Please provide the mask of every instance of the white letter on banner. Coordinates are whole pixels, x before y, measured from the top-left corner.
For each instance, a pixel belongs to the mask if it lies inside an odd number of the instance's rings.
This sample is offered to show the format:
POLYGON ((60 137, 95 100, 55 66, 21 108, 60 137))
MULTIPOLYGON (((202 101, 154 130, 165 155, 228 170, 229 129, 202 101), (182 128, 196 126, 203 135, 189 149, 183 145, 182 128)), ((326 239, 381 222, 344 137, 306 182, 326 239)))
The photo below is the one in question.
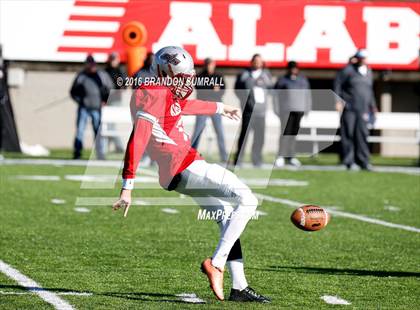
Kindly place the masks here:
POLYGON ((262 46, 256 46, 256 36, 257 34, 256 23, 261 17, 261 7, 257 4, 231 4, 229 7, 229 16, 233 21, 233 25, 232 44, 229 48, 229 60, 238 61, 249 61, 254 53, 259 53, 265 61, 284 61, 284 44, 280 43, 267 43, 262 46))
POLYGON ((345 7, 339 6, 318 6, 306 5, 304 11, 305 22, 292 45, 287 50, 287 59, 304 62, 311 62, 315 63, 317 60, 317 49, 323 48, 330 49, 330 63, 346 63, 350 55, 354 54, 356 47, 344 23, 346 12, 345 7))
POLYGON ((210 19, 212 14, 212 7, 210 3, 175 2, 171 2, 170 7, 170 16, 171 18, 159 39, 153 46, 153 50, 156 51, 163 47, 170 45, 180 46, 187 45, 196 45, 196 59, 202 59, 209 57, 218 60, 226 60, 226 46, 222 44, 218 35, 215 30, 213 25, 210 19))
POLYGON ((378 8, 372 7, 366 7, 363 11, 363 18, 367 25, 366 45, 368 52, 368 62, 374 64, 408 64, 412 62, 418 57, 420 25, 420 18, 414 11, 409 8, 389 7, 378 8))

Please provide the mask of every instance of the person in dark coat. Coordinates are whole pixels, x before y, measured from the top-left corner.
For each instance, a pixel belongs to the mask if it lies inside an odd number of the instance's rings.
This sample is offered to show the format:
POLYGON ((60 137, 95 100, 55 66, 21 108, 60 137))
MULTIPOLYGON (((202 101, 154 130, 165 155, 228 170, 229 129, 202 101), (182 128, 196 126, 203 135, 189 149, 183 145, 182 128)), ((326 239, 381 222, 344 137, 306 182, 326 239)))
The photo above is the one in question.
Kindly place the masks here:
POLYGON ((109 55, 105 70, 108 73, 112 80, 116 89, 124 89, 125 87, 124 83, 121 83, 121 81, 125 82, 126 78, 127 78, 127 74, 123 67, 121 65, 120 57, 118 53, 114 52, 109 55))
MULTIPOLYGON (((145 58, 143 65, 143 67, 134 74, 134 79, 136 82, 134 86, 133 84, 133 88, 139 88, 146 78, 150 78, 155 77, 155 74, 151 71, 151 67, 153 63, 154 56, 154 52, 148 52, 145 58)), ((150 166, 154 165, 154 163, 147 152, 146 150, 141 162, 142 166, 150 166)))
POLYGON ((138 88, 143 83, 145 78, 150 78, 155 76, 153 72, 151 72, 151 68, 153 61, 154 57, 154 53, 152 52, 148 52, 145 58, 143 65, 143 67, 134 74, 134 78, 137 82, 137 84, 133 86, 135 87, 133 88, 138 88))
MULTIPOLYGON (((197 75, 198 81, 203 81, 208 78, 209 83, 204 83, 196 85, 197 95, 197 99, 219 102, 221 102, 225 90, 225 86, 223 81, 223 77, 215 72, 216 66, 216 62, 209 58, 205 58, 204 63, 205 69, 197 75)), ((191 139, 193 148, 197 149, 200 141, 201 135, 206 125, 207 119, 210 118, 212 122, 216 134, 220 157, 221 162, 227 162, 227 154, 225 144, 221 115, 219 114, 215 114, 210 116, 204 115, 200 115, 196 116, 196 121, 194 131, 191 139)))
POLYGON ((235 93, 241 103, 243 113, 242 118, 241 130, 238 142, 237 151, 234 157, 233 165, 240 165, 245 151, 246 142, 250 132, 253 131, 254 136, 253 141, 251 158, 253 165, 257 167, 261 165, 263 161, 262 154, 262 149, 264 144, 265 134, 265 119, 268 97, 269 92, 273 85, 272 81, 272 77, 269 71, 264 68, 264 63, 261 55, 255 54, 251 60, 251 67, 242 72, 237 78, 235 85, 235 93))
MULTIPOLYGON (((118 53, 114 52, 109 55, 107 64, 105 70, 113 81, 113 88, 121 90, 125 88, 125 82, 127 77, 127 73, 122 67, 120 63, 120 58, 118 53)), ((120 106, 122 102, 122 95, 120 91, 115 91, 109 96, 108 101, 108 106, 120 106)), ((120 137, 116 136, 111 136, 113 137, 108 137, 108 142, 113 143, 115 147, 115 151, 118 153, 122 153, 125 149, 122 142, 120 137)), ((108 124, 108 130, 114 130, 116 129, 114 124, 108 124)))
POLYGON ((357 61, 349 64, 337 74, 334 84, 334 91, 340 98, 336 104, 337 111, 342 112, 340 129, 342 153, 342 162, 349 169, 356 169, 356 164, 365 170, 370 170, 369 158, 370 154, 367 140, 369 132, 367 125, 369 121, 369 114, 376 113, 377 111, 373 88, 373 78, 371 69, 367 66, 366 59, 367 54, 365 50, 360 50, 354 55, 357 61))
POLYGON ((275 163, 276 167, 282 167, 287 163, 297 167, 301 166, 300 161, 295 157, 296 139, 300 126, 300 122, 303 115, 311 110, 312 101, 311 98, 310 85, 307 78, 299 72, 298 64, 294 61, 289 61, 287 68, 287 73, 283 77, 279 77, 274 87, 274 100, 274 112, 279 116, 281 124, 281 129, 278 153, 275 163))
POLYGON ((0 161, 4 158, 1 153, 1 152, 5 151, 12 152, 21 152, 21 149, 14 114, 9 92, 8 83, 8 65, 6 61, 4 61, 2 51, 2 45, 0 44, 0 161))
POLYGON ((102 139, 100 135, 101 112, 102 106, 106 104, 110 91, 113 87, 113 83, 108 74, 104 71, 97 68, 97 64, 93 56, 89 55, 86 59, 85 65, 85 69, 77 75, 70 90, 70 94, 74 101, 78 104, 76 137, 75 138, 73 159, 80 159, 83 146, 83 140, 84 132, 88 119, 91 118, 92 126, 94 130, 95 140, 96 155, 98 159, 104 159, 104 152, 102 144, 102 139))

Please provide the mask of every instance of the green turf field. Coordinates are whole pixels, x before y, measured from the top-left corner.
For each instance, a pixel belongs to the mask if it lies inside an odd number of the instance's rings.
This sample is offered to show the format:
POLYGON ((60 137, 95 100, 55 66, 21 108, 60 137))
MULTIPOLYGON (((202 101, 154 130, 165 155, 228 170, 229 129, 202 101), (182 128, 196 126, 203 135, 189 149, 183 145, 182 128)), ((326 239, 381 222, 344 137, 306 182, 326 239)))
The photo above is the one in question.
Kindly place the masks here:
MULTIPOLYGON (((208 287, 207 279, 199 272, 199 263, 213 252, 218 236, 217 224, 207 221, 197 221, 198 206, 165 206, 177 210, 177 214, 162 213, 163 206, 132 206, 127 219, 123 219, 122 213, 113 213, 108 206, 84 206, 91 211, 83 214, 74 210, 77 197, 117 197, 119 189, 81 189, 80 182, 65 180, 64 175, 84 175, 85 167, 20 165, 0 165, 1 172, 0 243, 0 259, 50 291, 57 293, 90 293, 86 296, 64 295, 59 296, 77 309, 320 309, 334 308, 353 309, 414 309, 420 306, 420 233, 333 215, 331 223, 325 230, 314 233, 301 232, 290 223, 291 206, 265 201, 259 209, 268 214, 250 222, 242 238, 248 281, 253 288, 273 299, 271 305, 242 304, 216 301, 208 287), (207 305, 187 304, 175 295, 192 292, 205 301, 207 305), (352 305, 331 306, 319 298, 325 295, 338 296, 352 305), (60 181, 20 180, 17 175, 59 176, 60 181), (66 200, 65 204, 52 204, 53 198, 66 200)), ((420 179, 419 175, 333 171, 275 171, 271 178, 307 181, 309 185, 298 187, 271 186, 254 190, 259 193, 295 201, 335 207, 341 211, 387 222, 420 228, 420 179)), ((37 295, 32 294, 0 272, 0 309, 54 309, 37 295)), ((177 197, 176 193, 155 189, 142 190, 140 183, 134 197, 177 197)), ((261 171, 245 171, 244 176, 257 178, 261 171)), ((226 272, 225 295, 230 291, 230 279, 226 272)))

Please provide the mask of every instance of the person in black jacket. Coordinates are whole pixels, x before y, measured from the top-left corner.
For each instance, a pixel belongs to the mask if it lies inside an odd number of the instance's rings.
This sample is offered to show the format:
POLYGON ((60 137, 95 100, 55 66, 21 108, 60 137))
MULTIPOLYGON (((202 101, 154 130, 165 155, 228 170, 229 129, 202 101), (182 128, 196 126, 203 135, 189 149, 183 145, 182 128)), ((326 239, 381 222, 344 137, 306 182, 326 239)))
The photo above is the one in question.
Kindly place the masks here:
POLYGON ((154 53, 152 52, 148 52, 144 60, 143 67, 134 74, 134 78, 136 81, 136 85, 134 85, 134 89, 140 87, 142 83, 143 83, 145 78, 150 78, 155 76, 153 72, 151 72, 151 68, 153 61, 154 57, 154 53))
POLYGON ((2 151, 17 152, 21 152, 18 134, 15 122, 14 114, 9 92, 7 74, 8 70, 7 62, 4 61, 2 54, 2 46, 0 43, 0 160, 4 158, 1 153, 2 151))
POLYGON ((73 159, 80 159, 83 146, 83 140, 84 132, 88 119, 91 118, 92 126, 94 130, 95 140, 96 155, 98 159, 104 159, 104 151, 102 145, 102 140, 100 135, 101 111, 102 107, 107 101, 110 90, 113 86, 113 82, 105 71, 98 70, 95 60, 90 54, 86 59, 85 65, 85 69, 78 74, 75 79, 71 88, 70 93, 71 97, 75 100, 78 105, 77 120, 77 127, 74 145, 74 150, 73 159))
POLYGON ((278 153, 278 156, 275 162, 275 167, 281 167, 288 163, 297 167, 301 166, 300 161, 295 157, 296 139, 300 126, 301 119, 304 114, 310 111, 312 103, 311 97, 310 86, 307 78, 299 72, 298 64, 294 61, 289 61, 287 68, 287 72, 285 76, 279 78, 275 85, 275 100, 274 111, 279 116, 281 124, 281 129, 278 153))
POLYGON ((356 164, 365 170, 370 170, 369 158, 370 154, 367 140, 368 136, 368 128, 369 114, 376 113, 377 111, 373 89, 373 78, 371 69, 367 66, 366 59, 367 54, 365 50, 359 50, 355 55, 356 61, 349 64, 337 74, 334 84, 334 91, 341 99, 336 102, 336 107, 337 111, 342 112, 340 129, 342 153, 342 162, 349 169, 356 169, 356 164))
MULTIPOLYGON (((198 99, 219 102, 221 102, 225 90, 225 86, 223 81, 223 77, 215 72, 216 62, 209 58, 205 58, 204 63, 205 69, 197 75, 198 81, 204 81, 205 78, 209 78, 208 83, 201 83, 196 86, 198 99)), ((211 118, 213 125, 216 134, 220 157, 221 162, 227 162, 227 154, 225 144, 221 115, 219 114, 215 114, 210 116, 204 115, 200 115, 196 116, 196 121, 194 131, 191 139, 193 148, 197 149, 199 144, 201 135, 206 125, 207 118, 211 118)))

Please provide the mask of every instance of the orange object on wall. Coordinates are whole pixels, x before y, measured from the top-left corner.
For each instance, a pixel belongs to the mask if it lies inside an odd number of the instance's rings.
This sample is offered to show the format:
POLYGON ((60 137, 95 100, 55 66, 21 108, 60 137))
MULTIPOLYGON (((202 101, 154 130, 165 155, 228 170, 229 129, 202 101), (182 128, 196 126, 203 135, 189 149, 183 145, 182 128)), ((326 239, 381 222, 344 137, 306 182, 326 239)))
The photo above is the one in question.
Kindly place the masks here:
POLYGON ((126 44, 127 62, 127 71, 129 76, 133 76, 142 66, 147 53, 146 47, 143 47, 147 40, 147 32, 145 26, 141 23, 136 21, 132 21, 124 25, 122 33, 124 43, 126 44))

